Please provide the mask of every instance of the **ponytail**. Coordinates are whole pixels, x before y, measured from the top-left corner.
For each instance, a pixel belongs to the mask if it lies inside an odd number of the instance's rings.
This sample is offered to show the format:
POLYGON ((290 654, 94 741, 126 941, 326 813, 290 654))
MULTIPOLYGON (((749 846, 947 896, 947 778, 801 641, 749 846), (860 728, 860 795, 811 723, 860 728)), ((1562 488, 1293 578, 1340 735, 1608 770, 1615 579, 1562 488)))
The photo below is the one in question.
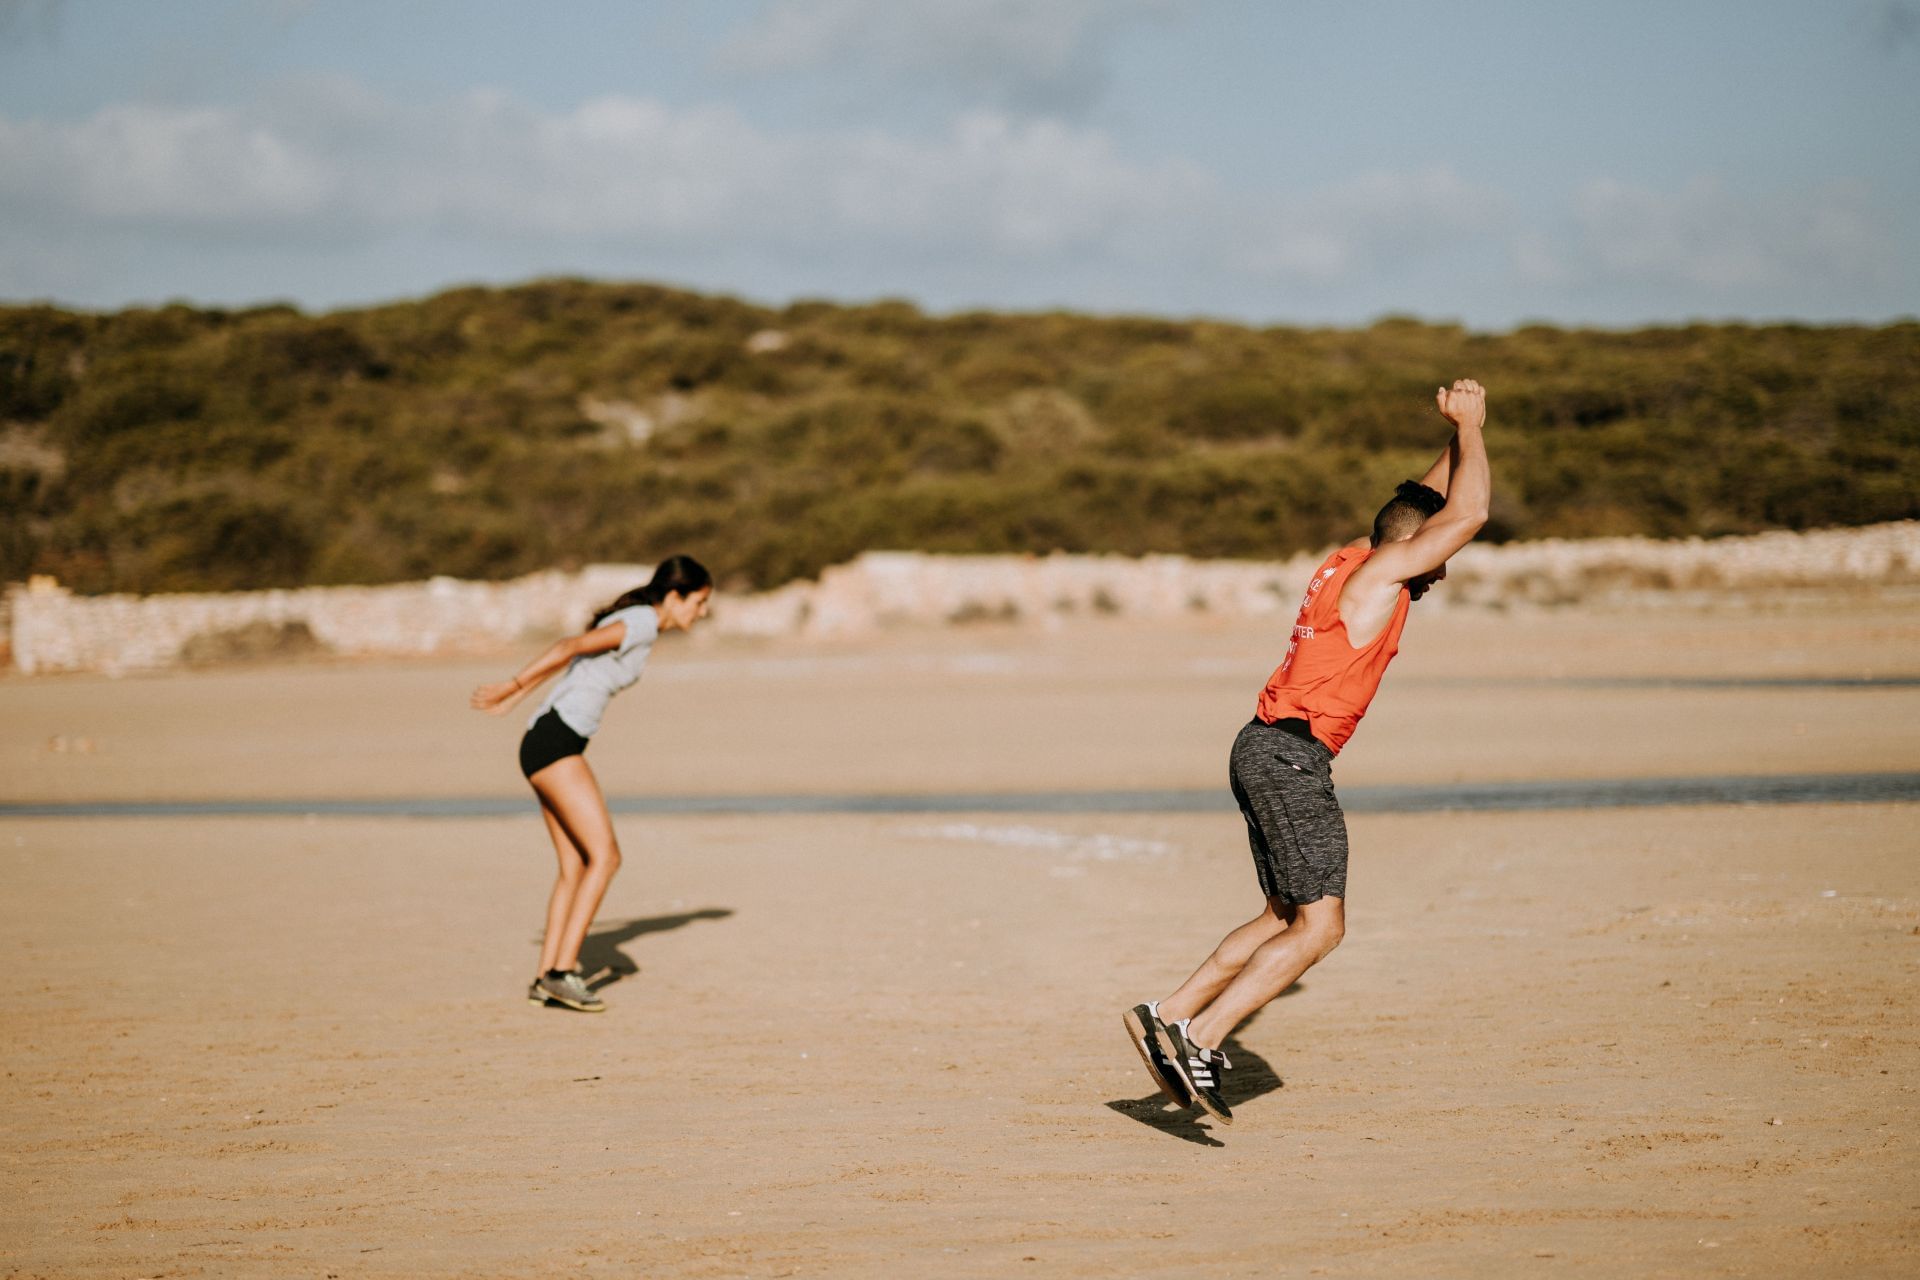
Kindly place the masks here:
POLYGON ((688 596, 712 586, 712 577, 708 570, 696 560, 687 555, 671 555, 661 562, 648 582, 644 585, 628 591, 595 613, 589 629, 597 628, 612 613, 641 604, 657 605, 669 595, 688 596))

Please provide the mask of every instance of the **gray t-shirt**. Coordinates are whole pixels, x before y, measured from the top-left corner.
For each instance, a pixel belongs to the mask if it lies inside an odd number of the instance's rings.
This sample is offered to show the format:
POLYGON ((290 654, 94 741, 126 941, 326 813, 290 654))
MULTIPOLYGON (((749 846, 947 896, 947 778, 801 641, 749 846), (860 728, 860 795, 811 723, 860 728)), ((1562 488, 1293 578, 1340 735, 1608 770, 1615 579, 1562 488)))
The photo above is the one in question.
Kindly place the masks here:
POLYGON ((625 638, 615 650, 574 658, 552 691, 529 720, 529 727, 550 709, 556 710, 561 720, 583 737, 590 737, 597 729, 610 698, 637 681, 659 630, 657 613, 652 605, 643 604, 616 611, 600 624, 625 623, 625 638))

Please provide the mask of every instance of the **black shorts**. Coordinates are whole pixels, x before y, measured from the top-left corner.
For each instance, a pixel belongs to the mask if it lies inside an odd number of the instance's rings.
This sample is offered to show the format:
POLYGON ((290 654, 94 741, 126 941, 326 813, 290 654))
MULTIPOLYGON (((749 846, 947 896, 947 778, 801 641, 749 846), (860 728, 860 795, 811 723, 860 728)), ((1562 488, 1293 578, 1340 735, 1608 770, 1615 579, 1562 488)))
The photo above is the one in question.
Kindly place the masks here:
POLYGON ((1326 896, 1345 897, 1348 850, 1346 825, 1331 779, 1332 754, 1320 741, 1256 719, 1244 727, 1235 741, 1230 762, 1230 783, 1248 828, 1249 841, 1263 895, 1294 905, 1304 905, 1326 896))
POLYGON ((522 738, 519 750, 519 761, 523 774, 529 778, 542 769, 563 758, 584 753, 589 740, 573 730, 553 709, 549 709, 530 726, 522 738))

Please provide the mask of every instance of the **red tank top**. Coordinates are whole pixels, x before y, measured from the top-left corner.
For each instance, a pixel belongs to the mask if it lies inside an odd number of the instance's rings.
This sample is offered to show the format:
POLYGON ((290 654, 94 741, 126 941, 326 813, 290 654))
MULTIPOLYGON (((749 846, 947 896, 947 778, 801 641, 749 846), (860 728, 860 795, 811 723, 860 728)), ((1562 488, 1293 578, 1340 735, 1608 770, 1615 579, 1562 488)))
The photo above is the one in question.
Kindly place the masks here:
POLYGON ((1356 728, 1397 650, 1410 606, 1410 594, 1403 585, 1390 620, 1378 636, 1359 648, 1352 647, 1338 611, 1339 596, 1352 571, 1372 556, 1371 547, 1349 547, 1335 552, 1317 569, 1303 600, 1286 654, 1259 697, 1256 715, 1267 723, 1294 717, 1305 719, 1315 737, 1336 755, 1356 728))

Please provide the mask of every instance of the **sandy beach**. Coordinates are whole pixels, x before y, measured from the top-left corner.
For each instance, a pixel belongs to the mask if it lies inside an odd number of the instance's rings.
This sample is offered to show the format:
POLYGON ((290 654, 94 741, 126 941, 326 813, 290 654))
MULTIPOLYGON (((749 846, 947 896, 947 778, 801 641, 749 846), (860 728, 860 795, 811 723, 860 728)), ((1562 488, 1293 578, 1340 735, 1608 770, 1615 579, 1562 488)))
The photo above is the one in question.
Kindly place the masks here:
MULTIPOLYGON (((1920 883, 1910 803, 1355 816, 1347 942, 1231 1044, 1230 1128, 1161 1104, 1119 1028, 1126 1005, 1167 992, 1224 932, 1260 905, 1236 814, 626 816, 626 862, 587 949, 610 1011, 582 1017, 524 1002, 552 860, 530 802, 524 816, 478 819, 1 817, 5 1129, 0 1275, 23 1276, 1049 1276, 1910 1275, 1920 1268, 1920 1160, 1915 1159, 1920 883)), ((1198 619, 1171 629, 1085 622, 1054 632, 984 625, 834 644, 663 643, 641 687, 617 703, 590 756, 609 792, 699 795, 1222 786, 1227 747, 1278 653, 1272 629, 1198 619)), ((1416 618, 1378 704, 1335 770, 1342 784, 1920 771, 1920 610, 1868 604, 1637 613, 1438 611, 1416 618)), ((517 660, 486 663, 322 663, 141 677, 0 679, 0 802, 515 795, 518 721, 467 713, 465 689, 517 660)))

